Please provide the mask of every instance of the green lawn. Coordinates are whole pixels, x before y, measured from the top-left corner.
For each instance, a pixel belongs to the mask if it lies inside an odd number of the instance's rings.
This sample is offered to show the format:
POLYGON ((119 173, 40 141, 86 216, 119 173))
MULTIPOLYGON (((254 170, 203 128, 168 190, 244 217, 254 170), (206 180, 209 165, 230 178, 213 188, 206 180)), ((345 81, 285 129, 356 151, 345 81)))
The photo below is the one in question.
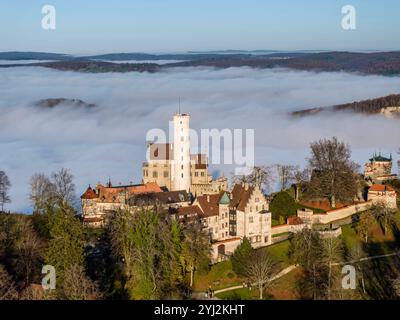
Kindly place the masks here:
MULTIPOLYGON (((386 299, 390 297, 390 281, 396 274, 400 274, 400 261, 399 257, 391 257, 387 258, 361 262, 360 267, 365 278, 366 288, 366 294, 361 293, 356 299, 360 299, 363 297, 367 299, 386 299)), ((348 254, 354 248, 362 244, 368 256, 381 254, 390 253, 400 248, 400 235, 393 231, 389 231, 385 236, 378 222, 374 222, 371 226, 371 233, 368 245, 366 247, 363 241, 356 232, 356 223, 348 225, 342 226, 342 234, 341 238, 348 254)), ((280 300, 289 299, 298 299, 297 286, 298 279, 302 276, 302 268, 298 268, 274 282, 272 287, 268 291, 267 299, 276 299, 280 300)), ((279 270, 291 265, 288 255, 291 243, 287 240, 259 250, 268 250, 274 262, 279 263, 279 270)), ((258 289, 241 288, 237 290, 222 293, 217 295, 218 298, 229 300, 241 300, 258 299, 258 289)), ((400 230, 400 210, 394 217, 395 224, 400 230)), ((216 269, 213 273, 217 273, 216 269)))
POLYGON ((279 264, 282 269, 287 267, 287 266, 291 265, 288 254, 289 252, 290 245, 290 241, 289 240, 285 240, 276 244, 263 248, 265 250, 270 254, 274 262, 279 263, 279 264))
POLYGON ((215 290, 216 290, 241 284, 243 281, 235 273, 232 269, 231 261, 225 261, 212 265, 210 270, 207 274, 195 273, 194 281, 194 285, 195 291, 206 291, 210 286, 215 290))
MULTIPOLYGON (((376 248, 369 253, 373 254, 375 250, 379 253, 384 253, 391 252, 396 249, 400 248, 400 244, 396 238, 396 234, 393 230, 389 229, 386 235, 383 232, 381 225, 375 220, 370 227, 370 234, 368 243, 368 247, 371 249, 376 248)), ((341 237, 347 250, 349 251, 357 246, 364 245, 366 244, 364 242, 357 233, 356 230, 357 223, 353 223, 353 224, 342 226, 342 235, 341 237)), ((397 212, 394 217, 395 227, 400 228, 400 212, 397 212)))
MULTIPOLYGON (((232 269, 231 261, 225 261, 216 264, 212 266, 210 270, 207 274, 195 273, 194 281, 194 285, 195 291, 205 291, 211 286, 213 290, 223 289, 224 288, 243 284, 243 279, 237 276, 232 269)), ((278 264, 278 268, 283 269, 290 265, 288 255, 290 243, 288 240, 263 248, 258 250, 266 250, 270 254, 273 261, 278 264)))

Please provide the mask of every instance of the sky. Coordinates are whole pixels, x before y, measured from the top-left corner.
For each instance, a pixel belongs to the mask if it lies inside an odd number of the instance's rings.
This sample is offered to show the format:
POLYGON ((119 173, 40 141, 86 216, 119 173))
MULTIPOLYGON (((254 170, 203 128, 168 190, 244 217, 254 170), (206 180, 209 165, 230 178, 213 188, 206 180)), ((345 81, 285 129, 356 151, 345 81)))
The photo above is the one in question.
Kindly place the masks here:
MULTIPOLYGON (((255 165, 291 164, 304 167, 310 154, 309 143, 318 139, 336 136, 350 145, 353 152, 352 158, 362 166, 376 151, 388 156, 391 152, 395 160, 400 159, 398 154, 400 130, 399 119, 387 119, 381 116, 370 116, 342 113, 297 119, 288 116, 288 112, 311 107, 326 106, 397 93, 400 85, 400 77, 365 76, 340 72, 320 73, 279 69, 253 69, 245 67, 220 70, 205 68, 177 68, 157 73, 115 73, 93 74, 65 72, 37 67, 0 68, 0 170, 6 171, 13 185, 10 191, 12 203, 5 206, 7 210, 30 212, 29 191, 29 179, 35 173, 42 172, 48 175, 62 168, 69 168, 75 177, 77 195, 82 194, 89 184, 106 183, 110 177, 114 184, 140 183, 142 178, 141 164, 146 160, 146 135, 150 130, 157 129, 168 130, 168 123, 178 108, 178 96, 181 96, 181 111, 191 115, 191 127, 198 132, 202 129, 255 129, 255 165), (57 97, 75 98, 98 105, 93 109, 78 108, 65 105, 53 109, 39 108, 33 104, 40 99, 57 97)), ((223 173, 229 177, 236 166, 215 164, 209 169, 214 176, 223 173)))
POLYGON ((117 0, 109 1, 87 0, 1 0, 0 5, 0 51, 35 51, 58 52, 77 54, 90 54, 112 52, 171 52, 221 50, 229 49, 254 50, 400 50, 400 40, 398 36, 400 29, 400 21, 398 17, 400 10, 400 2, 396 0, 305 0, 301 1, 287 0, 200 0, 117 0), (43 30, 41 26, 42 7, 47 4, 53 5, 56 9, 56 30, 43 30), (343 30, 341 26, 342 14, 341 10, 344 5, 353 5, 356 9, 356 30, 343 30))

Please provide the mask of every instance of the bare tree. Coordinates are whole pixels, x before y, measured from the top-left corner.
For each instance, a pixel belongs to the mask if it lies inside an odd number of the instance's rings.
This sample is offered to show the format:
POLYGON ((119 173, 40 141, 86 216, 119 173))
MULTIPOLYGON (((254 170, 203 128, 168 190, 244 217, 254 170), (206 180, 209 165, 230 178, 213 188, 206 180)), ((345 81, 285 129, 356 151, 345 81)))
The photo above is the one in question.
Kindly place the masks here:
POLYGON ((52 174, 52 184, 54 185, 54 189, 55 195, 59 201, 63 204, 73 204, 75 197, 75 185, 73 182, 73 176, 68 169, 63 168, 58 171, 52 174))
POLYGON ((18 235, 15 240, 15 250, 17 255, 18 263, 16 267, 16 271, 24 278, 27 285, 31 282, 32 278, 36 271, 40 270, 40 265, 43 259, 42 254, 44 248, 44 244, 37 235, 30 221, 23 217, 18 217, 16 227, 15 225, 15 230, 18 235))
POLYGON ((394 220, 394 215, 397 211, 395 209, 391 208, 384 202, 379 202, 381 203, 378 203, 371 209, 372 213, 378 221, 380 221, 384 229, 384 234, 387 234, 388 228, 390 225, 394 220))
POLYGON ((4 205, 11 202, 11 200, 8 192, 11 186, 11 183, 7 175, 4 171, 0 171, 0 202, 1 210, 0 212, 4 212, 4 205))
POLYGON ((273 173, 273 167, 271 166, 255 166, 250 174, 246 175, 233 176, 233 182, 236 183, 248 183, 249 185, 256 186, 260 187, 260 189, 266 189, 268 190, 274 182, 275 180, 273 173))
POLYGON ((30 200, 34 206, 36 212, 38 213, 45 209, 46 205, 50 203, 54 197, 55 193, 55 186, 50 180, 47 176, 42 173, 37 173, 32 176, 30 180, 30 184, 31 190, 29 196, 30 200))
POLYGON ((86 276, 85 271, 83 267, 79 265, 73 265, 65 271, 65 276, 63 286, 63 296, 68 300, 96 300, 100 298, 100 294, 97 285, 91 279, 86 276))
MULTIPOLYGON (((355 261, 353 262, 359 261, 366 256, 361 244, 360 243, 351 249, 350 253, 350 257, 351 261, 355 261)), ((357 274, 360 278, 362 288, 364 295, 366 292, 365 282, 363 269, 361 263, 355 263, 356 267, 358 271, 357 274)))
POLYGON ((323 240, 322 251, 323 249, 322 255, 323 257, 322 262, 327 266, 328 270, 327 281, 326 280, 327 296, 329 301, 332 297, 332 288, 334 281, 333 265, 342 261, 343 251, 342 241, 337 238, 328 238, 323 240))
POLYGON ((282 191, 288 188, 292 181, 294 181, 294 175, 296 168, 295 166, 278 164, 274 167, 276 167, 277 172, 280 185, 282 191))
POLYGON ((310 179, 310 173, 308 169, 301 170, 299 166, 296 166, 293 173, 293 180, 295 184, 295 200, 298 201, 299 201, 300 196, 304 183, 309 181, 310 179))
POLYGON ((366 212, 362 213, 361 213, 359 221, 356 227, 356 230, 364 240, 366 244, 368 241, 369 236, 370 232, 370 228, 374 220, 374 218, 373 214, 369 211, 366 212))
POLYGON ((108 225, 108 231, 111 241, 111 245, 112 251, 114 255, 122 260, 124 266, 124 270, 128 280, 129 281, 132 275, 131 269, 132 263, 134 259, 133 254, 133 249, 134 243, 130 233, 134 226, 134 220, 133 216, 129 211, 125 210, 120 210, 118 213, 114 214, 110 217, 110 222, 108 225))
POLYGON ((183 255, 185 263, 186 270, 190 272, 190 287, 194 286, 193 285, 194 277, 194 273, 199 262, 204 261, 209 262, 209 259, 211 248, 208 236, 207 234, 203 232, 201 222, 199 221, 188 224, 183 230, 184 241, 182 242, 183 248, 183 255))
POLYGON ((311 193, 315 196, 328 198, 332 208, 336 208, 336 200, 345 201, 354 200, 357 194, 358 188, 358 177, 357 173, 359 166, 351 160, 351 151, 349 146, 335 138, 329 139, 322 139, 311 144, 311 157, 309 160, 309 166, 312 173, 310 188, 311 193))
POLYGON ((45 300, 47 295, 45 294, 44 290, 41 285, 37 284, 31 284, 26 287, 21 291, 19 296, 19 300, 45 300))
POLYGON ((392 285, 392 287, 393 293, 396 298, 399 298, 400 296, 400 277, 397 277, 395 278, 391 281, 392 285))
POLYGON ((259 291, 259 297, 261 301, 263 298, 263 292, 268 289, 271 283, 273 270, 274 266, 273 261, 264 249, 262 249, 253 251, 246 267, 246 275, 250 283, 254 284, 258 287, 259 291))
POLYGON ((0 300, 14 300, 18 297, 15 285, 11 277, 6 270, 3 265, 0 265, 0 300))

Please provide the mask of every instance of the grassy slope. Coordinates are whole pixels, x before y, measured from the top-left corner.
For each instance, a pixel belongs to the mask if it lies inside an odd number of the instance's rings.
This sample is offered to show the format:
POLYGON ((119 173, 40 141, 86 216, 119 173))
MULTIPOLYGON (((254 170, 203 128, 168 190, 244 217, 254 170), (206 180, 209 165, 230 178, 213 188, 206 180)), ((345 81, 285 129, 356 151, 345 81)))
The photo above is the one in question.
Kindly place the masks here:
MULTIPOLYGON (((369 243, 365 245, 357 233, 354 224, 341 227, 343 232, 341 237, 343 241, 345 249, 345 259, 349 259, 349 254, 353 248, 361 245, 368 256, 386 254, 400 249, 400 212, 395 215, 395 223, 394 228, 385 235, 379 223, 375 221, 371 226, 371 234, 369 243)), ((390 298, 390 279, 400 275, 400 261, 399 257, 390 257, 377 260, 363 262, 359 264, 358 272, 364 276, 366 285, 366 293, 361 292, 361 296, 365 299, 386 299, 390 298)), ((266 299, 298 299, 296 284, 297 280, 301 275, 301 269, 297 269, 277 280, 269 290, 270 295, 266 299)), ((282 269, 290 265, 289 255, 290 241, 285 241, 265 248, 271 255, 275 262, 279 263, 279 268, 282 269)), ((258 299, 258 294, 257 290, 250 290, 246 288, 245 288, 217 295, 222 299, 258 299)), ((360 285, 358 290, 362 291, 360 285)), ((242 283, 239 280, 237 284, 242 283)))

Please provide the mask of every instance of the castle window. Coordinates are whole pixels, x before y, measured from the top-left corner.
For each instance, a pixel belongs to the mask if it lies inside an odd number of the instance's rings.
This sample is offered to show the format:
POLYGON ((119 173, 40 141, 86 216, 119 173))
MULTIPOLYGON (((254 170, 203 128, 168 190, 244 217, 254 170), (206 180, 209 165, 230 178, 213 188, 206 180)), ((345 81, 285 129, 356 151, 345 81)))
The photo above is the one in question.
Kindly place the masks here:
POLYGON ((198 177, 198 172, 195 172, 195 177, 198 177))
POLYGON ((167 178, 168 178, 168 174, 169 176, 168 171, 164 171, 164 177, 167 178))
POLYGON ((184 176, 182 172, 181 177, 182 179, 184 176))
POLYGON ((153 178, 157 178, 158 176, 157 171, 153 171, 153 178))
POLYGON ((201 176, 204 177, 204 172, 201 172, 201 176))
POLYGON ((254 220, 253 217, 249 217, 249 223, 253 223, 254 220))
POLYGON ((183 165, 181 165, 181 169, 183 170, 183 165))

